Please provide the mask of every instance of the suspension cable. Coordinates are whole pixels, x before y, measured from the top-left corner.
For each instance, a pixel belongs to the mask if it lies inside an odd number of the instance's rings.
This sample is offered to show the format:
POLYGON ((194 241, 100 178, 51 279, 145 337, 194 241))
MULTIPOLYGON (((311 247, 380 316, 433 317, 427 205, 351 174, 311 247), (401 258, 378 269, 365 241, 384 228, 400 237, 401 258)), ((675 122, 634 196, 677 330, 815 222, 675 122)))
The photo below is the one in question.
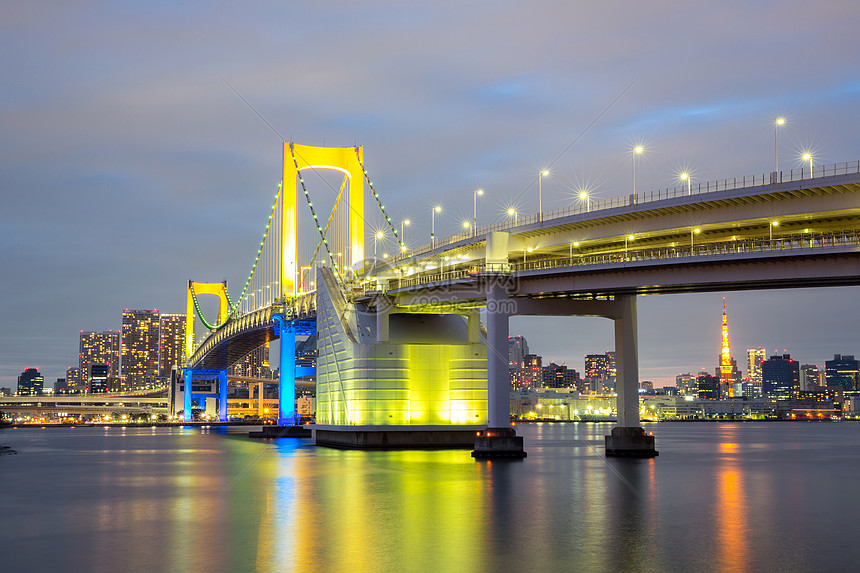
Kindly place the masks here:
POLYGON ((399 236, 397 229, 392 224, 391 219, 387 214, 378 194, 375 190, 372 182, 360 156, 358 147, 355 147, 356 156, 363 173, 365 179, 378 206, 383 214, 384 218, 396 240, 399 245, 401 253, 406 251, 406 247, 405 245, 399 236))

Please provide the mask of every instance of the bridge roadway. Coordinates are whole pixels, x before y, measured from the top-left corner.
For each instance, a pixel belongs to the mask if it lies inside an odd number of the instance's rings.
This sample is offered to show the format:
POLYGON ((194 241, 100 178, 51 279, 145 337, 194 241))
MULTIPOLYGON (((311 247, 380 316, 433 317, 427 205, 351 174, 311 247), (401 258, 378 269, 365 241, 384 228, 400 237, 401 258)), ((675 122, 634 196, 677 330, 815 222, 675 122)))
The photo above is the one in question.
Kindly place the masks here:
MULTIPOLYGON (((690 188, 680 188, 623 197, 505 221, 445 239, 394 258, 368 265, 364 273, 356 273, 339 286, 348 301, 365 304, 372 309, 394 308, 398 312, 465 312, 486 306, 494 309, 487 313, 489 400, 489 429, 508 426, 506 349, 509 317, 517 314, 602 316, 615 321, 619 370, 618 427, 638 426, 638 364, 636 336, 636 294, 855 285, 860 281, 860 161, 817 168, 818 177, 795 173, 735 179, 690 188)), ((287 321, 316 315, 315 292, 261 309, 214 334, 194 353, 192 364, 203 364, 229 354, 230 345, 247 345, 250 340, 275 338, 276 318, 287 321)), ((379 332, 387 332, 386 317, 379 315, 379 332)))
MULTIPOLYGON (((584 203, 574 207, 515 218, 444 239, 389 260, 370 265, 365 274, 350 277, 344 287, 348 299, 384 291, 416 311, 423 300, 425 310, 442 309, 448 301, 456 300, 461 308, 471 300, 480 306, 481 295, 469 296, 468 278, 483 272, 501 272, 512 275, 519 288, 511 296, 557 296, 590 298, 616 295, 853 285, 858 284, 858 232, 860 228, 860 161, 818 167, 814 178, 805 170, 782 171, 782 180, 775 184, 776 174, 736 178, 628 196, 584 203), (503 252, 487 258, 487 240, 499 231, 508 234, 503 252), (435 305, 429 304, 426 292, 433 290, 435 305)), ((235 318, 201 343, 189 361, 195 368, 224 369, 255 348, 276 338, 276 313, 290 320, 314 319, 316 308, 315 292, 307 292, 290 301, 279 302, 235 318)))

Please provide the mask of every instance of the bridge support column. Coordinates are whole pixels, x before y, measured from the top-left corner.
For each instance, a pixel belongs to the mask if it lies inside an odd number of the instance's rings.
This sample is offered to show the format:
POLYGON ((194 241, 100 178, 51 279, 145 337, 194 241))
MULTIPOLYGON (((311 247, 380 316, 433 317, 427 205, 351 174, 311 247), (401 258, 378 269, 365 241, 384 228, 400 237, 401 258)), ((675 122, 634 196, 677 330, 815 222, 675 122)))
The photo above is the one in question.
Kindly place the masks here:
POLYGON ((226 371, 220 371, 219 376, 219 421, 223 422, 227 422, 227 372, 226 371))
POLYGON ((288 328, 281 316, 274 317, 278 321, 280 328, 280 364, 278 422, 278 426, 296 425, 295 394, 295 348, 296 334, 292 329, 288 328))
POLYGON ((615 333, 617 412, 617 427, 613 428, 611 435, 605 437, 605 452, 607 456, 652 457, 659 455, 655 448, 654 436, 646 434, 640 425, 638 388, 639 382, 638 363, 637 308, 636 295, 626 295, 618 297, 620 316, 614 319, 615 333))
POLYGON ((192 408, 191 404, 192 394, 193 370, 189 368, 183 371, 184 379, 184 394, 183 417, 183 421, 188 422, 192 421, 192 408))
POLYGON ((527 453, 523 449, 523 438, 517 435, 510 422, 510 379, 508 361, 508 340, 509 318, 512 313, 512 302, 502 281, 490 279, 487 289, 487 322, 488 428, 477 435, 472 456, 476 458, 525 458, 527 453))

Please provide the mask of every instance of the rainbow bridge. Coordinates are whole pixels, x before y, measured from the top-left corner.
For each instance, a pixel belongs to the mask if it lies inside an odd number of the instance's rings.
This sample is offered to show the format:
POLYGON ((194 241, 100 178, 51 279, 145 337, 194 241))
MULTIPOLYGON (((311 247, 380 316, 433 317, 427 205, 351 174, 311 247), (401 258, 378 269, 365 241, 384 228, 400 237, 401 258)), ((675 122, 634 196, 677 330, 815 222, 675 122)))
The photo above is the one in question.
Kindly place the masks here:
MULTIPOLYGON (((295 335, 318 335, 316 443, 348 447, 475 446, 475 457, 523 457, 522 440, 511 426, 509 413, 508 320, 515 315, 600 316, 614 321, 617 370, 617 426, 605 442, 607 455, 657 456, 653 436, 646 435, 639 424, 637 296, 685 292, 860 285, 860 161, 704 182, 597 201, 588 198, 565 209, 521 215, 483 227, 471 225, 462 232, 415 248, 408 245, 390 218, 364 167, 363 148, 324 148, 285 143, 283 177, 249 276, 236 303, 230 299, 226 283, 189 283, 185 386, 195 388, 198 378, 218 381, 202 388, 210 395, 226 395, 225 370, 255 348, 281 337, 280 424, 295 422, 294 379, 309 372, 295 367, 293 351, 295 335), (335 170, 345 175, 330 214, 319 217, 303 174, 313 169, 335 170), (385 226, 373 234, 374 243, 385 235, 399 247, 396 256, 365 258, 365 186, 374 199, 385 226), (314 252, 307 265, 300 264, 297 216, 300 188, 312 219, 314 252), (212 295, 219 297, 217 321, 205 320, 197 296, 212 295), (208 330, 203 339, 194 340, 193 317, 199 316, 208 330)), ((185 394, 187 418, 194 391, 185 394)))

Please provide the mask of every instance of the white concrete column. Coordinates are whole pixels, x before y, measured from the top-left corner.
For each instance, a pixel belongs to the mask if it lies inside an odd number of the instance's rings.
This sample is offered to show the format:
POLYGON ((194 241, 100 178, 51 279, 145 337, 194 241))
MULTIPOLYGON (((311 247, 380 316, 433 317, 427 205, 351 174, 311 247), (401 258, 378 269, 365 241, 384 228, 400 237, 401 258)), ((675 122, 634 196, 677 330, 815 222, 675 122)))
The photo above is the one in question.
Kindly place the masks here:
POLYGON ((389 342, 390 338, 390 317, 392 306, 381 300, 376 307, 376 325, 377 343, 389 342))
POLYGON ((624 295, 619 298, 621 317, 614 320, 615 332, 617 410, 617 421, 618 427, 640 427, 638 386, 639 382, 638 361, 637 310, 636 295, 624 295))
POLYGON ((468 342, 471 344, 480 343, 480 314, 478 310, 468 312, 467 316, 468 320, 468 342))
POLYGON ((487 296, 487 361, 488 383, 488 428, 510 428, 510 386, 508 360, 508 331, 509 327, 508 298, 507 292, 503 285, 495 281, 488 285, 487 296))

